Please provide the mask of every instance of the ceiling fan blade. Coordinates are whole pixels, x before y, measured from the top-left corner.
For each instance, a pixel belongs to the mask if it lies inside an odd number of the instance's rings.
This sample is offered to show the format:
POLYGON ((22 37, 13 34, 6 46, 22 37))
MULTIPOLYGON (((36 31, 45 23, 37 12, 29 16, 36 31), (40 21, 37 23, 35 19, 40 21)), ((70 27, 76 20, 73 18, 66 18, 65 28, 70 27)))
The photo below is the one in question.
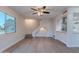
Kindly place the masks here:
POLYGON ((36 14, 38 13, 34 13, 32 14, 36 14))
POLYGON ((46 9, 46 6, 43 6, 43 9, 46 9))
POLYGON ((44 11, 43 13, 49 14, 51 12, 44 11))
POLYGON ((37 9, 31 8, 32 10, 37 11, 37 9))

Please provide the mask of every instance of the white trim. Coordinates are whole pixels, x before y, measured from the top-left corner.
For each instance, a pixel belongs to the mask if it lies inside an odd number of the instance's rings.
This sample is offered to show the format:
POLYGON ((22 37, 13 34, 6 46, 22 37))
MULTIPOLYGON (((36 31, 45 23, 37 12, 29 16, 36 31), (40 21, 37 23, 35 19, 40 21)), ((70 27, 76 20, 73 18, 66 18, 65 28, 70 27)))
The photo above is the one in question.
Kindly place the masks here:
POLYGON ((67 47, 72 48, 72 47, 76 48, 79 47, 79 45, 71 45, 67 44, 67 47))

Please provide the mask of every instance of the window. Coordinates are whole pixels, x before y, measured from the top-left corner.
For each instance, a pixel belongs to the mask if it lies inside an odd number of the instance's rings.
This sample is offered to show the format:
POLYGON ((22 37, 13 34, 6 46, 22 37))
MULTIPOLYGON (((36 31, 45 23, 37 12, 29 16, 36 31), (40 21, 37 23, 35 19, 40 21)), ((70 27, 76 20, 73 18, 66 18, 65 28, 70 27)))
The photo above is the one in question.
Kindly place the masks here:
POLYGON ((5 33, 4 30, 5 18, 5 14, 1 12, 0 13, 0 34, 4 34, 5 33))
POLYGON ((16 22, 15 17, 13 17, 5 13, 0 11, 0 34, 3 34, 16 32, 16 22))
POLYGON ((62 22, 62 26, 61 30, 63 31, 67 31, 67 16, 65 16, 64 18, 63 16, 62 22))
POLYGON ((56 27, 56 31, 65 32, 67 32, 67 16, 63 17, 62 16, 62 20, 61 18, 57 23, 56 27))

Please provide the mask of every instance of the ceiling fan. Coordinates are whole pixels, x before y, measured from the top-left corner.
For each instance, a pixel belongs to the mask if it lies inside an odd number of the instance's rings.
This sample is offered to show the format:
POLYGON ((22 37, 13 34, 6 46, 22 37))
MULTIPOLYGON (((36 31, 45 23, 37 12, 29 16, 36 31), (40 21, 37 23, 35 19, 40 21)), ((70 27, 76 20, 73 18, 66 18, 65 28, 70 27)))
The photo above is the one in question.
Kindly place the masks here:
POLYGON ((47 14, 51 13, 46 10, 46 6, 39 7, 39 6, 36 8, 30 8, 33 10, 33 14, 37 14, 38 16, 42 16, 43 14, 47 14))

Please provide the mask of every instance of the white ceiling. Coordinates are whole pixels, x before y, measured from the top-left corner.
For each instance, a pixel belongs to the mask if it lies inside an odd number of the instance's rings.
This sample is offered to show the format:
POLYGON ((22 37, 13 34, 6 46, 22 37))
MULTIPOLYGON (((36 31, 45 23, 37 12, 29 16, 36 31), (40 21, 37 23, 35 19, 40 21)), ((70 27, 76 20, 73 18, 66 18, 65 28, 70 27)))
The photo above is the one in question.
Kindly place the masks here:
POLYGON ((65 6, 47 6, 46 9, 51 13, 49 14, 44 14, 43 16, 39 16, 31 14, 34 12, 30 9, 35 7, 33 6, 10 6, 10 8, 11 8, 20 14, 27 18, 27 17, 32 18, 45 19, 47 19, 54 18, 62 13, 63 13, 64 10, 68 8, 65 6))

